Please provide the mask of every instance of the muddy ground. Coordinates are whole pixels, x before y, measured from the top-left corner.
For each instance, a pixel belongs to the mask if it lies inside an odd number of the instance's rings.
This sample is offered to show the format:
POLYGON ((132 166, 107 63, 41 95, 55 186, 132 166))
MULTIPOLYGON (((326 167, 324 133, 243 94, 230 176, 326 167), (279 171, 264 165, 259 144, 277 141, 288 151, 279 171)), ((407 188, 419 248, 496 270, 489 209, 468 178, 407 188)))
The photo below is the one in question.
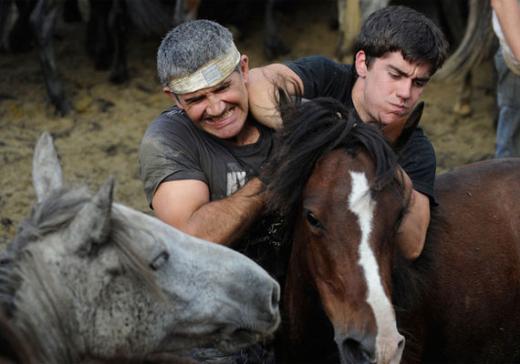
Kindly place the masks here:
MULTIPOLYGON (((31 168, 33 147, 39 135, 46 130, 53 134, 61 158, 66 178, 73 183, 85 183, 95 190, 110 174, 117 179, 115 199, 139 210, 149 212, 138 173, 137 151, 140 139, 147 125, 158 113, 169 105, 168 99, 162 94, 155 72, 155 51, 161 39, 130 33, 129 51, 130 81, 122 85, 114 85, 107 82, 107 72, 96 71, 85 53, 83 45, 84 26, 80 24, 68 24, 60 29, 55 45, 59 68, 74 106, 74 112, 66 117, 58 117, 48 102, 40 70, 36 51, 17 55, 0 53, 0 249, 13 237, 18 224, 29 212, 34 199, 31 177, 31 168)), ((432 82, 425 91, 426 106, 422 126, 433 142, 437 155, 439 173, 474 161, 491 158, 493 154, 495 133, 493 126, 495 111, 492 64, 486 63, 479 68, 472 100, 473 114, 465 119, 451 112, 460 82, 432 82)), ((324 1, 321 5, 311 4, 285 14, 283 20, 283 37, 292 47, 292 52, 281 60, 312 54, 321 54, 333 57, 338 33, 329 26, 335 12, 333 3, 324 1)), ((262 23, 260 17, 249 24, 253 30, 238 42, 239 49, 249 55, 253 67, 267 63, 261 48, 262 23)))

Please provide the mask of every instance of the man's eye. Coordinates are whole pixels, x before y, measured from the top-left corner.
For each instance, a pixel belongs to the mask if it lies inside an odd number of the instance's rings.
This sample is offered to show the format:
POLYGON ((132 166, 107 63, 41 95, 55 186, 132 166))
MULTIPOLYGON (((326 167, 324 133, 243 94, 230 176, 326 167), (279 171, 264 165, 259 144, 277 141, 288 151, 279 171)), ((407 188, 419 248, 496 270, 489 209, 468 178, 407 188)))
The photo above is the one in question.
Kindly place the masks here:
POLYGON ((223 86, 215 90, 215 92, 221 92, 227 90, 229 87, 229 85, 223 85, 223 86))
POLYGON ((196 98, 194 99, 190 99, 186 101, 186 104, 191 105, 193 105, 199 103, 204 99, 202 98, 196 98))

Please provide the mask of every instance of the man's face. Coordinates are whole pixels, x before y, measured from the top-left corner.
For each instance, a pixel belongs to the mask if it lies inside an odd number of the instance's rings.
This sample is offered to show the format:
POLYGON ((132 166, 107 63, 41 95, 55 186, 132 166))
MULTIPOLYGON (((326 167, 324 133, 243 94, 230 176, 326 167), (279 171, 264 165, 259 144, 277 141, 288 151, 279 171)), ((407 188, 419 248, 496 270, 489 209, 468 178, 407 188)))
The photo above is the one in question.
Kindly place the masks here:
POLYGON ((367 67, 365 53, 361 50, 356 56, 356 70, 360 78, 355 82, 361 82, 360 95, 355 106, 361 118, 367 122, 374 121, 382 124, 383 128, 390 127, 394 124, 402 124, 408 117, 417 103, 430 77, 430 66, 426 64, 412 63, 405 60, 400 52, 387 53, 382 57, 373 59, 371 64, 367 67))
POLYGON ((248 95, 246 86, 248 79, 248 57, 242 54, 240 62, 240 72, 235 71, 218 85, 190 93, 175 96, 178 107, 184 110, 189 118, 199 127, 208 133, 222 139, 228 139, 236 137, 242 130, 248 114, 248 95))

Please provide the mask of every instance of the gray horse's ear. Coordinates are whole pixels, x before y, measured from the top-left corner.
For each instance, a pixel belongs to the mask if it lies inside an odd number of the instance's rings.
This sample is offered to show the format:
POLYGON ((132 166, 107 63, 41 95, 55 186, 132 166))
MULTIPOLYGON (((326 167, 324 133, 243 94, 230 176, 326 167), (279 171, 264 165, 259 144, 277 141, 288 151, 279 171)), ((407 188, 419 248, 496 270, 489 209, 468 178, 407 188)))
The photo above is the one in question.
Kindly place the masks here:
POLYGON ((61 166, 55 149, 52 137, 48 132, 44 132, 37 141, 33 158, 32 174, 33 178, 33 183, 36 193, 38 203, 43 200, 54 190, 61 188, 63 185, 63 178, 61 166))
POLYGON ((79 212, 71 223, 69 229, 72 235, 70 238, 72 244, 77 252, 88 253, 92 251, 95 246, 102 244, 106 241, 110 233, 111 211, 113 196, 114 180, 111 176, 101 187, 96 194, 79 212))

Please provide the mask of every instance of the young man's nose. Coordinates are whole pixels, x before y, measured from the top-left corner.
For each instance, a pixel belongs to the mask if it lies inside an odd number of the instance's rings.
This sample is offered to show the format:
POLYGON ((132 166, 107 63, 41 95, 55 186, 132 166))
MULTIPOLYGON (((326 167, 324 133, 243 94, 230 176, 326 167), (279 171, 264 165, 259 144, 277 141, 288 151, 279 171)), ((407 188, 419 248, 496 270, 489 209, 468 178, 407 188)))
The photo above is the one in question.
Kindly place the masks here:
POLYGON ((411 94, 412 86, 412 80, 408 79, 403 79, 398 82, 398 83, 396 92, 398 97, 405 100, 409 98, 410 98, 411 94))

